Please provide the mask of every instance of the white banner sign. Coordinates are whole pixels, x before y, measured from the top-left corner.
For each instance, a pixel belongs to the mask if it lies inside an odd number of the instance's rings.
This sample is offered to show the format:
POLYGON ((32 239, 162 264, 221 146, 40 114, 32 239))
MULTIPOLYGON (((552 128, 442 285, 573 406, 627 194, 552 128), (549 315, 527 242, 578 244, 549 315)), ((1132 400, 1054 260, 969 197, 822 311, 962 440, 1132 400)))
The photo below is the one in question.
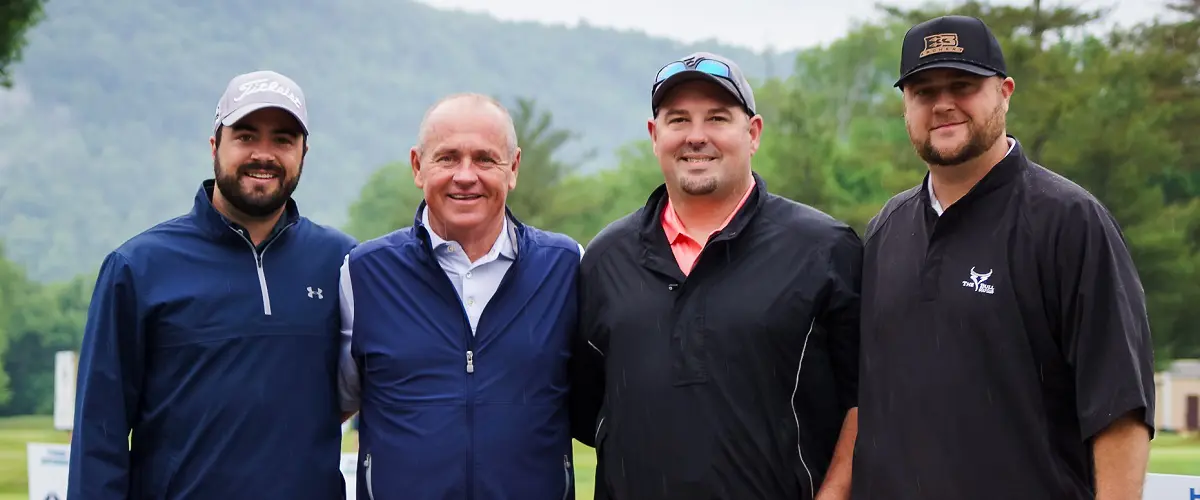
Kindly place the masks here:
POLYGON ((1200 476, 1171 475, 1167 474, 1148 474, 1143 493, 1143 500, 1200 500, 1200 476))
POLYGON ((72 351, 58 351, 55 356, 55 366, 53 420, 56 430, 68 431, 72 430, 73 424, 76 389, 76 382, 77 360, 76 353, 72 351))
MULTIPOLYGON (((68 477, 69 445, 28 443, 29 500, 66 500, 66 490, 68 477)), ((1161 474, 1148 474, 1143 496, 1143 500, 1200 500, 1200 476, 1192 476, 1161 474)), ((357 453, 342 453, 340 467, 346 483, 346 500, 356 500, 357 453)))
POLYGON ((55 444, 27 443, 29 500, 65 500, 67 495, 69 452, 69 445, 55 444))
POLYGON ((356 483, 357 461, 357 454, 349 453, 343 453, 341 456, 341 464, 340 468, 345 480, 346 486, 346 500, 356 500, 356 483))
MULTIPOLYGON (((29 500, 66 500, 69 464, 69 445, 61 444, 27 443, 29 500)), ((356 486, 357 454, 346 453, 341 455, 340 468, 346 483, 346 500, 356 500, 356 486)))

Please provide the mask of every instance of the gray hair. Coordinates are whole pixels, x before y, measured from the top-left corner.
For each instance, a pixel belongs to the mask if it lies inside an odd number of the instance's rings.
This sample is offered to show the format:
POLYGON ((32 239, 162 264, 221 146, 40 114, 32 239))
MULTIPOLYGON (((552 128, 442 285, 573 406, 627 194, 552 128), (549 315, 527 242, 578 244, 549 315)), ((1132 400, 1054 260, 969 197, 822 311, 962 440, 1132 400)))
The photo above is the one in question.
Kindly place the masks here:
POLYGON ((499 110, 506 120, 507 124, 506 134, 508 153, 510 158, 514 157, 518 147, 517 136, 512 118, 506 107, 496 99, 485 94, 465 92, 448 95, 440 99, 427 109, 420 124, 416 149, 423 154, 429 130, 429 118, 441 105, 455 100, 464 99, 474 101, 480 104, 488 104, 499 110))

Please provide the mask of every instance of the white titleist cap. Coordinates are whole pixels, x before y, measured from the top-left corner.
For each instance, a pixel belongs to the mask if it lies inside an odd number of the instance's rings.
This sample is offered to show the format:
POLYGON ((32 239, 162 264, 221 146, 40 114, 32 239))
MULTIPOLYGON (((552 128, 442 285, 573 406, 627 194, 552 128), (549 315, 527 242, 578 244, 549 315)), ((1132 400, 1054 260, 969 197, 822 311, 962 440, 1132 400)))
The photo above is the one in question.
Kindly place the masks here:
POLYGON ((213 128, 214 132, 221 126, 231 126, 252 112, 271 107, 279 108, 288 111, 299 121, 305 135, 309 133, 306 104, 303 91, 292 79, 273 71, 257 71, 233 77, 217 104, 213 128))

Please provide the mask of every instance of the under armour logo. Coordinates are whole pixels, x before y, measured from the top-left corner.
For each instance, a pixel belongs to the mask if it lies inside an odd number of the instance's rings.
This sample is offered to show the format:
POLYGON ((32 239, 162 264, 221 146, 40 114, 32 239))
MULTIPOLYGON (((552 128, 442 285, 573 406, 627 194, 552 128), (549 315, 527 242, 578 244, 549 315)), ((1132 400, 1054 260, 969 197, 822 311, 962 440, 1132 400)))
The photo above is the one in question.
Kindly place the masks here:
POLYGON ((984 283, 992 274, 994 270, 990 270, 986 273, 978 273, 973 266, 970 271, 970 281, 963 281, 961 286, 973 288, 977 292, 988 294, 994 294, 994 286, 984 283))
POLYGON ((323 299, 322 290, 323 289, 319 288, 307 287, 307 293, 309 298, 323 299))

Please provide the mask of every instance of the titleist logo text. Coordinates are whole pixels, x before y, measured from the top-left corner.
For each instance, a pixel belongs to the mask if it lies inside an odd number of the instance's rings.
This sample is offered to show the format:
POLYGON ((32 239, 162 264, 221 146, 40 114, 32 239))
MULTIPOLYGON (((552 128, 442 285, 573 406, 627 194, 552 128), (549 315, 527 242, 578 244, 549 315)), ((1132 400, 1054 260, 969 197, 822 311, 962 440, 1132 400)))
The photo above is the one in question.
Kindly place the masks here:
POLYGON ((266 79, 260 79, 244 83, 237 88, 242 92, 239 96, 233 99, 235 103, 250 95, 262 92, 273 92, 282 95, 291 101, 298 107, 302 107, 301 101, 292 91, 289 87, 281 85, 279 82, 266 79))

